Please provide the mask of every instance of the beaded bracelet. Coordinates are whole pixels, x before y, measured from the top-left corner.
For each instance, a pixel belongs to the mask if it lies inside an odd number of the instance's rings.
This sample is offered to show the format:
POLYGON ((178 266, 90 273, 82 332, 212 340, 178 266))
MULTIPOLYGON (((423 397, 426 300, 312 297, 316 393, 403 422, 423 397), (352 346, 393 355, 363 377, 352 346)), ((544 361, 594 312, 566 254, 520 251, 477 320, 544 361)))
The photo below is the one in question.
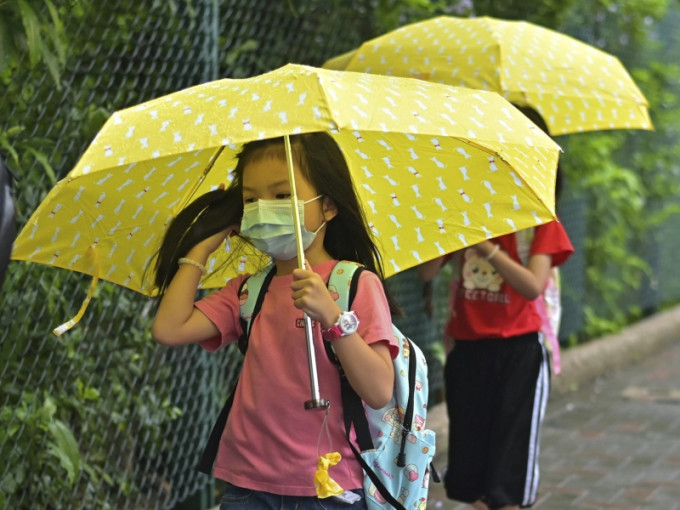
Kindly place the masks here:
POLYGON ((207 274, 207 268, 202 264, 192 259, 184 257, 178 259, 178 265, 188 264, 198 268, 203 276, 207 274))
POLYGON ((486 255, 485 260, 489 261, 497 254, 500 249, 500 245, 496 244, 494 248, 486 255))

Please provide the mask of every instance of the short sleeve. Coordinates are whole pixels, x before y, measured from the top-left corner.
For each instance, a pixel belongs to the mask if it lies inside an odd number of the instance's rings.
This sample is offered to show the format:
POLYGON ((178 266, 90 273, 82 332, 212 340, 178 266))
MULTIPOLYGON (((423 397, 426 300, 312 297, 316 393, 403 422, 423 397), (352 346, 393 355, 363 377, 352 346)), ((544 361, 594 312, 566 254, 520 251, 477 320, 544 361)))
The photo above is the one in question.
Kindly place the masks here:
POLYGON ((238 293, 246 275, 242 275, 229 281, 225 287, 196 302, 194 306, 204 314, 219 330, 220 334, 210 339, 200 342, 201 347, 210 352, 215 351, 229 343, 238 340, 242 332, 240 317, 240 297, 238 293))
POLYGON ((351 307, 357 314, 360 322, 358 332, 366 343, 370 344, 381 341, 387 342, 392 359, 396 358, 399 352, 398 344, 393 332, 392 319, 382 283, 375 273, 366 270, 361 272, 356 295, 351 307))
POLYGON ((552 266, 559 266, 566 262, 575 250, 562 223, 558 220, 535 227, 535 232, 530 251, 530 255, 539 254, 546 254, 552 256, 552 266))

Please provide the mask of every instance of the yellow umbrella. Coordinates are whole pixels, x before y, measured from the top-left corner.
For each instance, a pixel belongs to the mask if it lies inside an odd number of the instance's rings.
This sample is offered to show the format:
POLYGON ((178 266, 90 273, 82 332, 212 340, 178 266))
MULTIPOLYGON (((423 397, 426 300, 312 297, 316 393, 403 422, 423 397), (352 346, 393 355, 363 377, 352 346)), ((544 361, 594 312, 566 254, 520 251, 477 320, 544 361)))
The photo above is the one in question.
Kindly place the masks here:
POLYGON ((653 129, 648 112, 648 103, 624 67, 616 57, 561 33, 523 21, 507 21, 488 17, 468 18, 442 16, 405 26, 366 42, 356 50, 331 59, 323 66, 332 69, 409 77, 500 93, 510 102, 537 110, 545 120, 552 135, 598 130, 635 128, 653 129))
MULTIPOLYGON (((152 296, 155 292, 150 274, 144 274, 159 247, 168 223, 188 202, 227 181, 241 145, 251 140, 318 131, 330 131, 345 155, 389 275, 482 240, 554 219, 554 179, 559 147, 499 95, 410 79, 326 70, 298 65, 288 65, 254 78, 218 80, 183 90, 114 113, 68 175, 53 188, 21 231, 14 244, 12 259, 51 265, 88 274, 152 296)), ((233 238, 207 262, 211 271, 201 283, 204 288, 220 287, 238 273, 255 271, 267 262, 253 247, 231 266, 222 263, 239 239, 233 238)))
POLYGON ((341 71, 346 69, 350 61, 354 56, 356 54, 356 50, 352 50, 337 56, 330 59, 324 63, 323 68, 334 70, 339 70, 341 71))

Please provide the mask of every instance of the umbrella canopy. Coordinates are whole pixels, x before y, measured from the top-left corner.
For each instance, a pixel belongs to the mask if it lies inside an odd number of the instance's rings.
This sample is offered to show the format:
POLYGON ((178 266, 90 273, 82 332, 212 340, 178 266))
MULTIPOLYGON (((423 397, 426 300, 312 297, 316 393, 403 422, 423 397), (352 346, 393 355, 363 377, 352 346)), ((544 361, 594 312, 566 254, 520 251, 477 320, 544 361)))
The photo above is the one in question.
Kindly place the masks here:
POLYGON ((635 128, 652 130, 647 101, 617 57, 561 33, 523 21, 507 21, 488 17, 470 18, 442 16, 405 26, 364 43, 357 50, 336 57, 323 64, 326 68, 388 75, 403 76, 500 93, 511 103, 536 109, 546 122, 552 135, 598 130, 635 128))
MULTIPOLYGON (((153 296, 152 278, 144 272, 157 252, 169 221, 192 200, 227 181, 243 142, 306 132, 327 131, 335 138, 348 163, 371 228, 377 240, 388 276, 443 254, 480 241, 554 219, 554 179, 559 147, 499 95, 410 79, 326 70, 289 64, 269 73, 246 79, 224 79, 192 87, 114 113, 69 174, 52 189, 16 238, 12 258, 51 265, 88 274, 153 296)), ((234 265, 222 264, 239 239, 232 238, 207 261, 212 270, 201 283, 204 288, 220 287, 239 272, 252 272, 263 266, 263 255, 251 247, 234 265)))

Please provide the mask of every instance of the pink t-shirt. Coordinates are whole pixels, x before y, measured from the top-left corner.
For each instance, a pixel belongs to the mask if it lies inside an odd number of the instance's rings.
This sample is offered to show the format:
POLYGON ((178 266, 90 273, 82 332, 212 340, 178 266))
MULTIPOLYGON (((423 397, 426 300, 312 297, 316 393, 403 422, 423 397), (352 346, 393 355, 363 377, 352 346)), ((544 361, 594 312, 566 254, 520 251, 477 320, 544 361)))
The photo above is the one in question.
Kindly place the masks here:
MULTIPOLYGON (((283 495, 316 496, 313 480, 319 455, 334 451, 341 452, 342 460, 337 466, 330 467, 330 475, 345 491, 362 487, 363 473, 345 438, 338 370, 327 357, 320 334, 320 324, 314 322, 314 343, 320 396, 331 401, 328 422, 332 445, 322 425, 326 413, 322 410, 305 410, 304 403, 311 398, 310 381, 303 313, 293 306, 290 287, 292 275, 273 277, 259 313, 252 326, 248 349, 231 411, 221 440, 214 472, 216 477, 241 487, 283 495)), ((381 282, 375 274, 363 271, 352 307, 357 313, 360 321, 358 332, 368 344, 380 341, 389 341, 393 357, 397 352, 397 345, 392 332, 391 318, 381 282)), ((236 293, 244 277, 239 277, 229 282, 226 287, 197 302, 195 306, 215 324, 222 336, 202 342, 204 348, 210 352, 238 339, 242 331, 239 319, 239 298, 236 293)), ((328 261, 313 268, 326 282, 336 261, 328 261)))

